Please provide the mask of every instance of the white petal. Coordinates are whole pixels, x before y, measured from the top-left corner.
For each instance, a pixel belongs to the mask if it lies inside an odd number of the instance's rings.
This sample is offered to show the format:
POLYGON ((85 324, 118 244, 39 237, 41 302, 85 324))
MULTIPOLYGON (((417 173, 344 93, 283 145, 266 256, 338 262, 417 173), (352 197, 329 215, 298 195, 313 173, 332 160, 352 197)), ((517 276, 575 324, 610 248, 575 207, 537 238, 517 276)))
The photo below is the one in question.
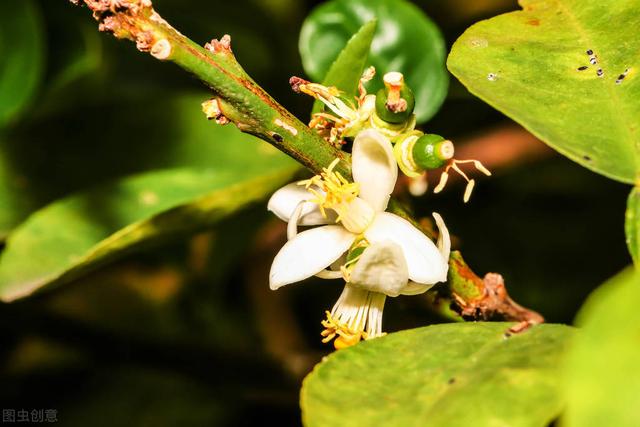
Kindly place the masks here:
POLYGON ((305 204, 310 203, 305 201, 300 201, 297 205, 290 217, 288 221, 287 228, 287 239, 290 240, 296 236, 298 232, 298 223, 299 223, 302 210, 304 208, 305 204))
POLYGON ((410 279, 421 284, 428 284, 445 281, 447 276, 448 264, 434 243, 410 223, 399 216, 385 212, 378 213, 373 223, 365 232, 365 236, 372 244, 386 240, 390 240, 398 244, 402 249, 407 263, 410 279))
POLYGON ((409 281, 406 286, 402 289, 401 294, 404 295, 416 295, 421 294, 432 288, 436 284, 421 284, 411 281, 409 281))
MULTIPOLYGON (((309 200, 315 198, 305 187, 295 183, 291 183, 281 188, 274 193, 270 199, 267 206, 268 210, 272 212, 284 221, 288 222, 296 207, 300 202, 309 200)), ((317 225, 335 223, 335 214, 331 211, 327 211, 327 218, 323 217, 318 207, 315 203, 305 203, 300 214, 299 225, 317 225)))
POLYGON ((408 282, 408 268, 401 247, 391 241, 384 241, 372 244, 364 250, 361 256, 358 260, 351 274, 350 283, 364 289, 394 297, 399 295, 408 282))
POLYGON ((360 184, 360 197, 368 202, 376 211, 380 212, 386 209, 390 196, 395 186, 398 172, 391 141, 376 130, 370 129, 360 132, 354 141, 352 152, 352 170, 354 181, 360 184))
POLYGON ((444 259, 448 260, 450 255, 451 245, 449 233, 447 228, 442 217, 437 213, 435 212, 432 214, 436 222, 437 226, 439 230, 439 235, 437 245, 444 259))
POLYGON ((298 234, 286 243, 276 256, 271 267, 270 276, 270 287, 274 290, 284 285, 300 281, 316 274, 330 265, 346 252, 354 240, 354 236, 341 226, 331 225, 307 230, 298 234))

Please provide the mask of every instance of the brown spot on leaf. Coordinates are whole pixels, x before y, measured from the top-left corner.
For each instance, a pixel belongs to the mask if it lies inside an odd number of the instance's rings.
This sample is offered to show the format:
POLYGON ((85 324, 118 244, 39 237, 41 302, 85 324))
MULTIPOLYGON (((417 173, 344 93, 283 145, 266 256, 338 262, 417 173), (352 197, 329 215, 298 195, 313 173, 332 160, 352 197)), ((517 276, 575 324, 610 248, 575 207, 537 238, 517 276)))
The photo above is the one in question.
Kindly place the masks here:
POLYGON ((529 25, 535 26, 539 26, 540 24, 540 20, 538 19, 531 19, 526 23, 529 25))

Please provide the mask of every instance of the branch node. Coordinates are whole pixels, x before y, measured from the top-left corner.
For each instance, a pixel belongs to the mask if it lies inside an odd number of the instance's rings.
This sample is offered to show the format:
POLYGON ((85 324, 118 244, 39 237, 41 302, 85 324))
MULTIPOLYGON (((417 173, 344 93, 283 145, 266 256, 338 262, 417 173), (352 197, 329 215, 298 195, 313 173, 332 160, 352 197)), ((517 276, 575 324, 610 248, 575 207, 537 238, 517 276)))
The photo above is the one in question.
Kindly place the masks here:
MULTIPOLYGON (((152 45, 155 43, 155 38, 148 27, 142 24, 145 18, 154 13, 151 0, 82 0, 87 7, 93 12, 93 16, 99 23, 99 30, 112 33, 118 38, 127 38, 135 41, 138 49, 145 52, 150 50, 152 45)), ((81 0, 69 0, 74 4, 79 5, 81 0)))
POLYGON ((135 36, 136 47, 139 51, 144 52, 150 52, 155 45, 157 44, 153 33, 146 31, 141 31, 135 34, 132 32, 131 34, 135 36))
POLYGON ((151 55, 160 60, 165 60, 169 58, 172 52, 172 46, 170 42, 166 39, 160 39, 154 43, 150 51, 151 55))
POLYGON ((455 265, 456 275, 450 276, 450 283, 452 291, 453 303, 451 308, 466 320, 483 321, 500 320, 521 322, 510 329, 510 333, 518 333, 533 325, 543 323, 544 319, 541 315, 518 304, 509 296, 502 275, 495 273, 487 273, 483 279, 474 274, 464 262, 459 253, 453 252, 450 259, 455 265))
POLYGON ((202 110, 207 118, 207 119, 211 120, 215 120, 217 124, 224 125, 229 123, 230 121, 222 112, 219 102, 216 98, 212 98, 202 103, 202 110))
POLYGON ((211 52, 216 53, 232 53, 231 46, 231 37, 226 33, 220 40, 216 39, 212 39, 211 42, 205 44, 204 48, 211 52))

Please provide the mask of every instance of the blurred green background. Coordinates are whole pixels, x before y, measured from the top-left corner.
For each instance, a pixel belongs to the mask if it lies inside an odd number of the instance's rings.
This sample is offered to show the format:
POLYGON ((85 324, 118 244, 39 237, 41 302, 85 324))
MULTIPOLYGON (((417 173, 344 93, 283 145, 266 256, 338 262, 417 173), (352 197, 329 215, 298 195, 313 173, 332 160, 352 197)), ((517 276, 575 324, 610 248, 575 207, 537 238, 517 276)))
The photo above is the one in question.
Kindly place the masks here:
MULTIPOLYGON (((241 426, 272 420, 278 425, 299 425, 298 392, 302 378, 331 348, 320 343, 320 320, 342 291, 339 283, 311 281, 274 292, 268 291, 267 276, 271 260, 283 241, 282 224, 265 213, 264 204, 226 220, 212 230, 160 244, 122 259, 70 284, 32 298, 0 306, 0 407, 5 408, 56 408, 60 425, 241 426)), ((161 63, 135 50, 132 44, 98 32, 89 12, 64 0, 36 0, 22 24, 34 26, 30 42, 5 35, 0 41, 0 53, 26 51, 39 54, 23 77, 38 87, 27 108, 10 116, 0 134, 0 232, 3 236, 29 213, 62 196, 132 173, 171 167, 204 167, 221 159, 207 159, 207 145, 233 143, 233 136, 203 119, 198 104, 209 96, 200 83, 173 65, 161 63)), ((543 314, 549 322, 570 323, 588 293, 631 262, 624 244, 624 211, 628 187, 595 174, 556 154, 496 111, 476 99, 452 78, 446 104, 424 129, 455 140, 459 152, 486 162, 495 174, 491 179, 481 179, 468 206, 462 203, 463 186, 453 184, 442 194, 407 199, 423 217, 436 210, 444 216, 458 246, 476 273, 501 272, 514 300, 543 314)), ((304 75, 296 44, 303 19, 318 2, 294 0, 240 0, 234 1, 154 0, 155 8, 178 29, 199 43, 230 33, 234 54, 251 76, 279 101, 306 122, 312 100, 291 92, 287 80, 292 75, 304 75)), ((466 27, 479 20, 518 8, 514 0, 423 0, 415 2, 441 27, 449 47, 466 27)), ((420 298, 401 297, 387 300, 384 329, 389 332, 439 321, 420 298)), ((5 0, 4 9, 24 0, 5 0)))

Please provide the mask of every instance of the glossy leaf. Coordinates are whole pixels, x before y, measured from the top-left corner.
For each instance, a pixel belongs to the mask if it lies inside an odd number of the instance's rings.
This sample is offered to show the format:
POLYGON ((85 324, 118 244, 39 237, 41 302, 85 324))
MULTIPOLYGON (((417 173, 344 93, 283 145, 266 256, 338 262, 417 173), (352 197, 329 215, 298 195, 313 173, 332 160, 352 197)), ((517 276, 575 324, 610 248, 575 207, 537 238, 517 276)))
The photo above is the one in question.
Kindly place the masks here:
POLYGON ((616 180, 633 183, 638 175, 639 159, 637 143, 640 138, 640 81, 635 60, 640 39, 640 10, 635 0, 608 2, 593 0, 520 0, 524 10, 501 15, 473 25, 455 43, 448 60, 448 68, 473 93, 518 122, 552 147, 583 166, 616 180))
POLYGON ((567 341, 574 333, 568 326, 546 324, 534 327, 523 333, 506 338, 504 334, 511 324, 503 323, 463 323, 436 325, 395 333, 336 352, 316 367, 304 382, 301 397, 304 424, 308 427, 340 426, 351 427, 382 425, 392 427, 427 425, 431 427, 472 425, 545 426, 558 415, 563 405, 558 380, 558 364, 567 341))
POLYGON ((40 80, 43 67, 43 42, 42 25, 36 4, 31 0, 5 0, 0 3, 0 127, 14 119, 32 98, 40 80))
MULTIPOLYGON (((323 81, 324 86, 333 86, 344 92, 347 95, 356 96, 358 89, 358 84, 365 68, 367 62, 372 41, 375 33, 377 21, 373 20, 361 27, 359 31, 350 39, 331 66, 323 81)), ((320 101, 314 101, 313 113, 320 111, 323 105, 320 101)))
POLYGON ((258 201, 287 181, 297 167, 283 166, 266 167, 259 173, 239 175, 236 165, 216 170, 167 170, 139 175, 55 202, 34 214, 11 234, 0 260, 0 298, 6 302, 26 296, 45 286, 68 281, 141 244, 159 238, 201 229, 235 212, 250 203, 258 201))
POLYGON ((640 277, 637 272, 627 271, 613 279, 598 289, 591 295, 578 315, 576 323, 582 328, 568 354, 566 362, 566 390, 567 408, 560 425, 566 427, 598 427, 602 426, 633 427, 640 425, 640 366, 638 362, 638 353, 640 334, 640 277))
POLYGON ((389 71, 399 71, 405 74, 406 80, 415 93, 416 103, 416 114, 420 122, 426 121, 435 114, 446 96, 448 85, 448 76, 444 65, 445 57, 445 45, 439 29, 423 12, 414 5, 404 0, 332 0, 319 6, 306 18, 300 35, 299 46, 305 71, 313 81, 322 81, 333 63, 352 36, 365 24, 374 19, 378 20, 377 30, 372 44, 368 63, 376 67, 378 74, 368 87, 369 91, 373 92, 382 87, 381 75, 389 71))
POLYGON ((625 226, 626 240, 629 251, 635 264, 638 264, 640 252, 640 194, 637 187, 634 187, 629 195, 627 202, 627 207, 625 219, 625 226))

